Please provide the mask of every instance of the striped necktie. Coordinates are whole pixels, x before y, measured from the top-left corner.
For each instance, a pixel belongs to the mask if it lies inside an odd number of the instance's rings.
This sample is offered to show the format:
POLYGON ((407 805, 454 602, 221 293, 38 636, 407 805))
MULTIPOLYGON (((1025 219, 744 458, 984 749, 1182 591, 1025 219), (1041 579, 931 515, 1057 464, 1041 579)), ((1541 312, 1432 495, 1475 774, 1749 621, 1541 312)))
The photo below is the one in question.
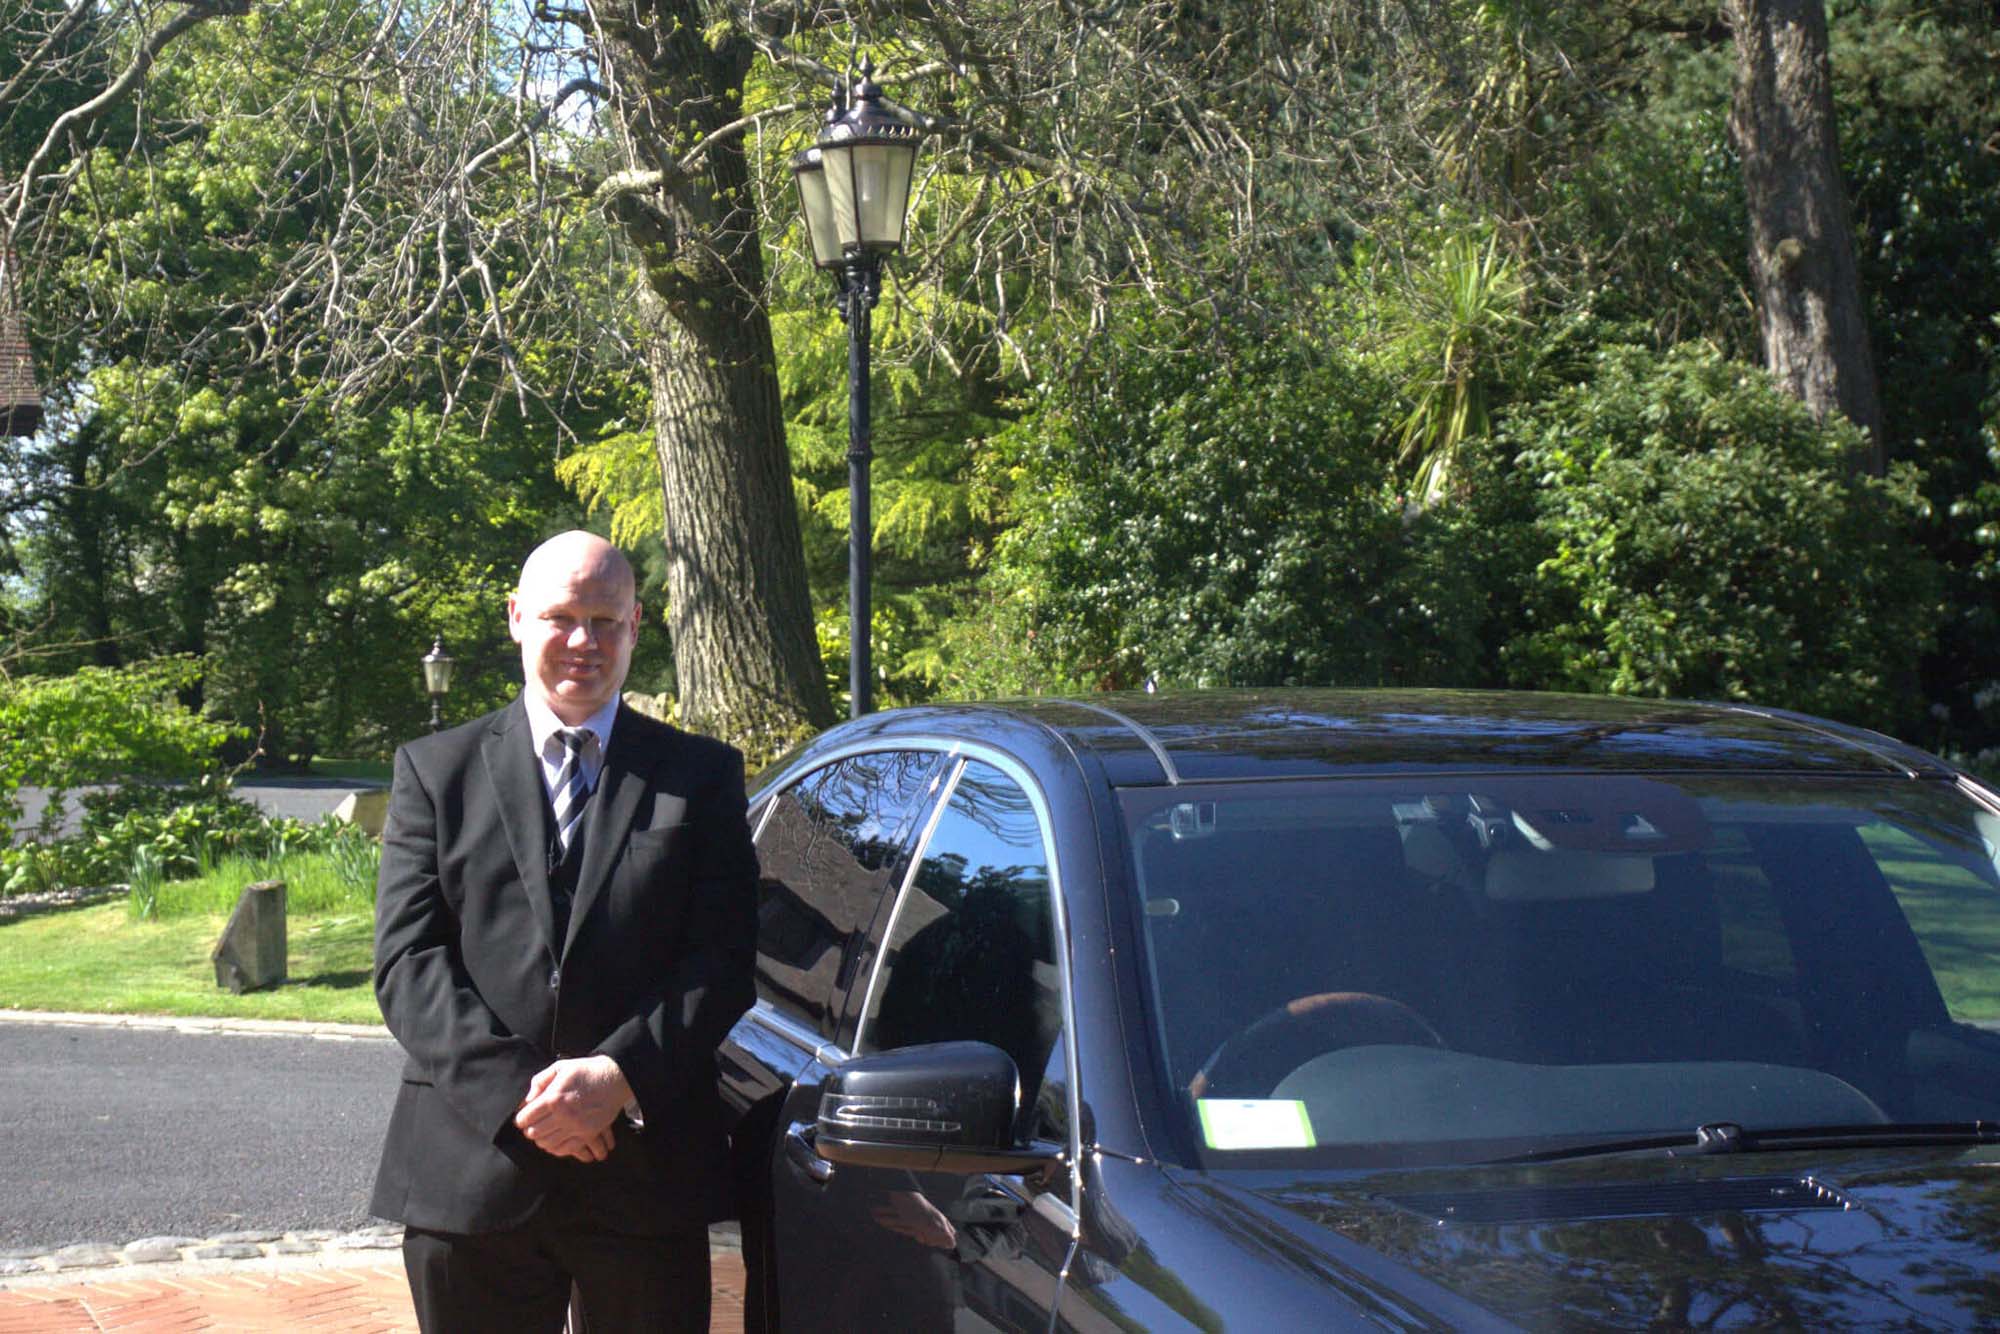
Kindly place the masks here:
POLYGON ((567 854, 580 824, 590 791, 583 765, 584 752, 595 735, 590 729, 580 728, 576 729, 564 728, 556 732, 564 747, 564 758, 552 790, 552 801, 558 840, 562 853, 567 854))

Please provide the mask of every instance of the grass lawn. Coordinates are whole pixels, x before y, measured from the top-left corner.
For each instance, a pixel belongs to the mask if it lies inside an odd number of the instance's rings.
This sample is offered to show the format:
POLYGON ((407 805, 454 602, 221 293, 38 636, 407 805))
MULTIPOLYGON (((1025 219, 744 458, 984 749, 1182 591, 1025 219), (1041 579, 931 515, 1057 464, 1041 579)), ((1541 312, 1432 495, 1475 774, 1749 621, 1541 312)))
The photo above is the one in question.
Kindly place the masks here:
POLYGON ((2000 1020, 2000 969, 1993 965, 2000 956, 2000 898, 1979 875, 1951 861, 1909 835, 1884 825, 1870 825, 1860 833, 1890 881, 1934 973, 1950 1014, 1956 1020, 1986 1022, 2000 1020))
POLYGON ((377 1024, 381 1021, 371 984, 375 848, 364 840, 341 844, 329 853, 294 854, 274 862, 231 858, 200 878, 159 885, 152 918, 141 920, 128 898, 0 920, 0 1008, 200 1017, 235 1017, 377 1024), (288 885, 288 981, 277 988, 236 996, 217 986, 210 955, 245 884, 275 877, 288 885))
POLYGON ((287 982, 274 989, 235 995, 217 986, 209 953, 226 923, 223 916, 196 915, 151 922, 134 921, 123 899, 86 907, 48 912, 0 923, 0 1008, 205 1017, 237 1017, 379 1024, 382 1020, 371 989, 372 919, 360 912, 290 919, 287 982))

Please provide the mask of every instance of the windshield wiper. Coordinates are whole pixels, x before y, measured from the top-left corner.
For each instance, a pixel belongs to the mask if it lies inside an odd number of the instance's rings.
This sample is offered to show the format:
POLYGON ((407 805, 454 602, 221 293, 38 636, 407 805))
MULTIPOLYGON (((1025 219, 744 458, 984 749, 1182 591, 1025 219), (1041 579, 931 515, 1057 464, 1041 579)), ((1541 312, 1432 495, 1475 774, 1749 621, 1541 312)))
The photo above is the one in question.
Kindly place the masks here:
POLYGON ((1803 1149, 1948 1146, 2000 1143, 2000 1123, 1976 1120, 1945 1123, 1908 1123, 1791 1127, 1751 1130, 1732 1122, 1705 1123, 1690 1133, 1675 1133, 1573 1144, 1490 1160, 1494 1163, 1531 1163, 1662 1149, 1674 1157, 1739 1153, 1779 1152, 1803 1149))

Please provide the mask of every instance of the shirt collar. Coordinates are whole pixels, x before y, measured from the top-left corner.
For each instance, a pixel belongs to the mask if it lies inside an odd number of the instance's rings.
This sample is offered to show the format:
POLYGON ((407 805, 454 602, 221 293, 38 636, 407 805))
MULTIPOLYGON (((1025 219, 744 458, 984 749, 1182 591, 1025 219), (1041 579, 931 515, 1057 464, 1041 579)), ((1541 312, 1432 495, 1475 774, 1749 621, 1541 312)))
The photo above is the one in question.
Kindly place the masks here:
MULTIPOLYGON (((570 726, 559 719, 542 699, 531 692, 523 692, 523 701, 526 708, 533 746, 538 755, 543 753, 550 738, 560 729, 570 726)), ((619 707, 619 699, 615 696, 604 707, 576 726, 590 729, 597 737, 600 756, 606 753, 619 707)))

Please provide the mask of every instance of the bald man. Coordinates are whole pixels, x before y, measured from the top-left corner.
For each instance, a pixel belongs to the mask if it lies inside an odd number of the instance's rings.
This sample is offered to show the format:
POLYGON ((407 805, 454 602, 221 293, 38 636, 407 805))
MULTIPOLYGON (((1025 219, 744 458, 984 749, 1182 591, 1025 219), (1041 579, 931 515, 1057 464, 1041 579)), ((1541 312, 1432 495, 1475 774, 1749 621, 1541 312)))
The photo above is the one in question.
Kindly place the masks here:
POLYGON ((406 745, 397 752, 377 894, 375 987, 386 1022, 408 1055, 371 1201, 373 1213, 405 1223, 404 1255, 420 1325, 426 1331, 557 1331, 575 1283, 591 1331, 708 1329, 708 1223, 727 1212, 725 1124, 715 1085, 715 1047, 753 999, 755 857, 746 823, 742 757, 733 749, 635 714, 619 698, 642 615, 630 566, 614 547, 587 532, 552 537, 528 557, 506 611, 525 677, 521 697, 493 715, 406 745))

